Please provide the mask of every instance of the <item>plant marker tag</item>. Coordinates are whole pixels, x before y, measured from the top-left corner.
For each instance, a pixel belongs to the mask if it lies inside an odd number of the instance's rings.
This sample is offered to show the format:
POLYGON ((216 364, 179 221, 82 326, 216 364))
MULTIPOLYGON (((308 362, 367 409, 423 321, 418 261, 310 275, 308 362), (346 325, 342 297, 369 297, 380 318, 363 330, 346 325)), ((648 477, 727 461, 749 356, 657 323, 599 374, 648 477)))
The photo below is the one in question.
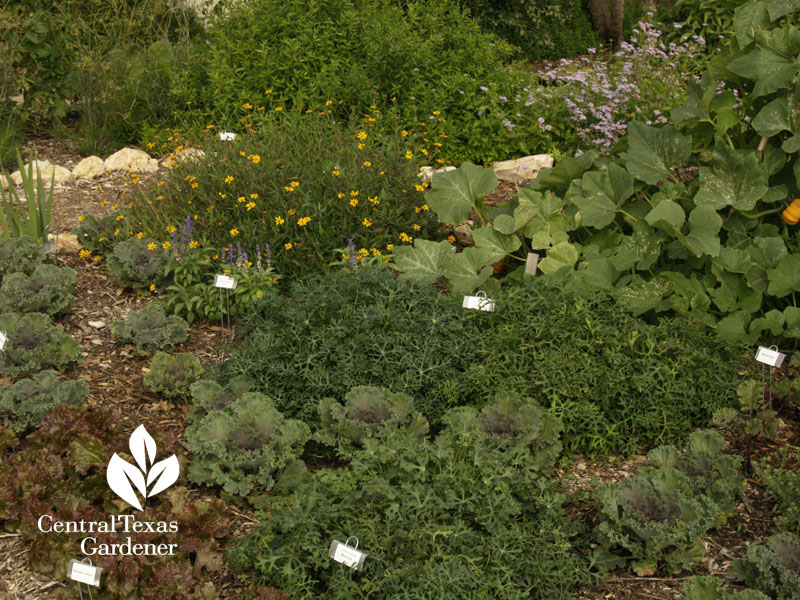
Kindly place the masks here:
POLYGON ((67 573, 67 577, 71 580, 88 585, 96 587, 100 587, 100 581, 101 573, 103 569, 80 561, 76 559, 72 559, 68 565, 67 573))
POLYGON ((495 308, 495 302, 487 297, 484 291, 480 291, 474 296, 465 296, 462 305, 463 308, 494 312, 495 308))
POLYGON ((222 141, 231 141, 235 140, 236 136, 236 134, 232 132, 220 132, 219 135, 219 139, 222 141))
POLYGON ((775 368, 780 368, 786 355, 778 351, 778 347, 776 346, 767 347, 759 346, 755 358, 755 360, 775 368))
POLYGON ((535 276, 538 264, 539 259, 539 255, 535 253, 528 253, 524 271, 526 275, 535 276))
POLYGON ((227 275, 216 274, 214 281, 214 287, 224 289, 231 290, 236 289, 238 283, 235 278, 227 275))
POLYGON ((45 254, 50 254, 57 249, 57 245, 55 240, 49 240, 42 244, 39 248, 40 251, 45 254))
POLYGON ((0 352, 4 351, 5 346, 8 340, 6 333, 2 331, 0 331, 0 352))
POLYGON ((334 539, 331 544, 329 551, 330 558, 355 570, 363 570, 363 565, 365 560, 368 555, 365 553, 357 550, 358 543, 358 539, 352 536, 344 543, 334 539), (355 547, 347 545, 350 539, 355 539, 356 543, 355 547))

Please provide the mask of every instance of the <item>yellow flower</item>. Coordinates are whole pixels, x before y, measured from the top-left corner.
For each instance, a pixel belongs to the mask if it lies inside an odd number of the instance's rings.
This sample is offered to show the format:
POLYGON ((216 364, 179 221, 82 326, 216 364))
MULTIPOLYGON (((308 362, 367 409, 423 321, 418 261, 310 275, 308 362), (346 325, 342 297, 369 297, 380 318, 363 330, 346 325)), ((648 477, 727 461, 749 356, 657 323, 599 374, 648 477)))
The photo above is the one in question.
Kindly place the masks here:
POLYGON ((82 258, 88 258, 92 255, 92 251, 90 250, 82 250, 77 254, 82 258))
POLYGON ((244 203, 246 200, 244 196, 241 196, 237 198, 237 201, 240 203, 244 203))
POLYGON ((177 230, 176 229, 174 226, 166 226, 165 229, 167 233, 171 233, 177 230))
POLYGON ((455 243, 456 239, 455 236, 451 235, 449 235, 447 239, 447 241, 451 243, 451 244, 455 243))
POLYGON ((351 198, 349 202, 349 204, 353 207, 357 207, 359 203, 359 200, 356 198, 351 198))
POLYGON ((421 210, 421 208, 419 207, 414 207, 414 211, 415 213, 419 213, 421 210))
POLYGON ((413 154, 410 150, 405 152, 405 158, 410 160, 413 156, 413 154))
POLYGON ((405 243, 410 243, 413 239, 413 237, 409 236, 404 232, 401 232, 399 235, 400 240, 405 243))
POLYGON ((284 190, 288 192, 294 192, 295 190, 295 188, 291 186, 284 186, 284 190))
POLYGON ((416 190, 420 192, 424 192, 425 191, 425 187, 423 185, 417 184, 415 187, 416 190))
POLYGON ((138 232, 137 234, 137 238, 140 239, 142 239, 144 237, 144 233, 142 232, 138 232))
POLYGON ((252 105, 249 103, 244 103, 241 107, 247 110, 248 110, 252 108, 252 105))
POLYGON ((367 137, 367 133, 363 131, 361 131, 355 136, 360 140, 365 140, 367 137))
POLYGON ((101 259, 101 257, 99 256, 95 256, 91 259, 96 263, 99 262, 101 259))
POLYGON ((157 202, 158 201, 163 200, 163 196, 160 196, 160 195, 156 197, 157 202))
POLYGON ((275 107, 275 111, 279 112, 283 110, 283 108, 281 107, 275 107))
POLYGON ((256 203, 254 202, 250 202, 245 205, 247 211, 249 211, 256 207, 256 203))
POLYGON ((412 227, 415 231, 419 231, 421 228, 419 224, 413 224, 412 227))
POLYGON ((423 148, 424 149, 421 149, 422 154, 427 156, 428 155, 428 151, 427 150, 423 148))
POLYGON ((353 190, 355 191, 351 191, 350 194, 353 197, 357 197, 359 195, 359 191, 357 190, 353 190))
POLYGON ((341 199, 345 197, 345 194, 340 192, 340 193, 337 194, 337 196, 340 200, 341 199))
POLYGON ((195 182, 191 184, 191 188, 195 189, 199 187, 199 184, 196 182, 195 182))
POLYGON ((257 199, 258 199, 258 194, 256 193, 251 193, 249 197, 254 200, 257 199))
POLYGON ((152 242, 147 245, 147 249, 153 251, 157 249, 157 244, 154 242, 152 242))
POLYGON ((229 175, 224 179, 225 183, 230 183, 234 181, 234 177, 230 175, 229 175))
POLYGON ((164 186, 165 184, 165 182, 163 181, 159 181, 158 183, 157 181, 157 186, 164 186))
POLYGON ((168 241, 166 241, 162 243, 162 249, 167 250, 171 247, 171 243, 168 241))
POLYGON ((298 220, 298 226, 301 227, 305 226, 307 224, 311 221, 311 217, 306 216, 298 220))
POLYGON ((117 215, 116 220, 119 221, 124 219, 124 215, 117 215))
POLYGON ((369 161, 365 161, 363 164, 363 166, 367 167, 371 167, 372 165, 373 164, 369 161))
POLYGON ((248 156, 248 159, 252 161, 254 165, 259 163, 261 159, 260 155, 257 155, 256 154, 248 156))
POLYGON ((285 223, 285 219, 281 216, 276 216, 274 219, 274 221, 276 225, 281 225, 285 223))
MULTIPOLYGON (((105 200, 101 201, 100 206, 105 206, 108 202, 108 200, 103 199, 105 200)), ((95 189, 97 189, 96 187, 95 189)))
POLYGON ((376 196, 374 197, 368 197, 368 201, 373 205, 378 205, 379 203, 378 197, 376 196))
POLYGON ((287 242, 284 246, 284 247, 286 250, 290 250, 293 248, 293 244, 291 242, 287 242))
POLYGON ((155 291, 156 287, 156 286, 154 283, 149 286, 149 291, 151 292, 155 291))
POLYGON ((382 254, 380 250, 374 247, 370 249, 370 250, 374 256, 382 256, 382 254))
POLYGON ((192 248, 196 248, 199 246, 199 242, 195 240, 193 240, 189 242, 189 247, 192 248))
POLYGON ((394 244, 387 244, 386 249, 390 253, 393 248, 394 244))
POLYGON ((401 136, 404 137, 406 137, 408 135, 408 131, 406 130, 402 130, 401 132, 401 136))
POLYGON ((291 181, 289 185, 294 188, 301 186, 299 185, 301 184, 297 181, 291 181))
POLYGON ((440 111, 439 110, 435 110, 434 112, 433 110, 433 115, 437 115, 436 116, 440 115, 440 111))
POLYGON ((296 213, 296 209, 293 208, 288 210, 288 214, 291 216, 295 214, 296 213))
POLYGON ((265 89, 265 94, 271 94, 272 92, 272 90, 270 89, 266 90, 265 89))
POLYGON ((114 236, 118 236, 120 234, 120 230, 118 227, 116 230, 115 228, 114 236))
POLYGON ((333 102, 332 100, 328 100, 325 102, 325 106, 327 107, 333 104, 333 102))
POLYGON ((425 211, 429 211, 429 206, 427 204, 423 204, 421 208, 425 211))
POLYGON ((234 237, 239 235, 239 233, 238 229, 234 228, 229 231, 230 235, 234 237))
POLYGON ((365 146, 366 145, 362 143, 358 143, 358 145, 357 145, 359 150, 362 150, 365 146))
POLYGON ((245 157, 245 152, 243 151, 239 151, 239 154, 241 157, 245 157))
POLYGON ((365 227, 369 227, 373 225, 373 222, 369 220, 369 219, 365 217, 362 222, 365 227))
POLYGON ((111 208, 112 210, 116 210, 117 209, 119 205, 117 204, 113 204, 111 208))
POLYGON ((340 171, 338 170, 333 170, 332 173, 334 176, 339 177, 340 175, 340 171))
POLYGON ((85 220, 85 216, 82 215, 77 218, 77 220, 80 222, 84 222, 85 220))
POLYGON ((106 240, 106 238, 101 236, 102 237, 98 238, 98 242, 102 242, 101 243, 106 240))

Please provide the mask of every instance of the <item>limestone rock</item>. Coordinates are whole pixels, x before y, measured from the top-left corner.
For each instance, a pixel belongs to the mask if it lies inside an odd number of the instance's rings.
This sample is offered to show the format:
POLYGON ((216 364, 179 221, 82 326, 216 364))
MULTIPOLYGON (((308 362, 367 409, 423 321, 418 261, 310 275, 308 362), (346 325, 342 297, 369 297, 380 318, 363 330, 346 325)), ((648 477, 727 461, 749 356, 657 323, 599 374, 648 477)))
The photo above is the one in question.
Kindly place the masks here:
MULTIPOLYGON (((57 165, 52 165, 49 161, 43 160, 35 160, 33 163, 33 177, 35 178, 38 170, 45 184, 49 184, 52 178, 55 183, 62 183, 71 179, 73 174, 67 169, 57 165)), ((17 186, 22 185, 22 173, 18 170, 11 174, 11 181, 17 186)), ((24 172, 27 175, 30 162, 24 166, 24 172)))
POLYGON ((454 234, 458 242, 463 246, 474 246, 474 241, 472 233, 473 220, 468 220, 454 227, 454 234))
POLYGON ((70 234, 62 233, 55 237, 51 234, 48 235, 48 240, 56 240, 57 247, 58 251, 77 254, 80 251, 81 247, 75 234, 70 234))
POLYGON ((93 179, 102 175, 107 171, 103 160, 97 156, 90 156, 81 160, 75 167, 72 172, 73 177, 77 179, 93 179))
POLYGON ((124 148, 106 158, 104 164, 106 170, 116 171, 119 170, 144 173, 154 172, 158 170, 158 161, 152 158, 145 152, 139 149, 133 148, 124 148))
POLYGON ((168 155, 161 161, 160 166, 164 168, 172 168, 176 163, 180 164, 181 163, 200 160, 205 157, 205 152, 199 149, 187 147, 173 154, 168 155))
POLYGON ((9 184, 7 179, 4 175, 0 175, 0 189, 7 189, 9 184))
POLYGON ((445 172, 449 171, 456 170, 456 166, 447 166, 437 169, 430 166, 424 166, 419 169, 418 176, 422 182, 427 183, 432 183, 432 178, 434 173, 445 172))
POLYGON ((553 155, 547 154, 539 154, 506 161, 495 162, 492 166, 498 179, 502 181, 507 181, 517 183, 524 181, 534 180, 538 174, 542 169, 551 168, 554 163, 553 155))

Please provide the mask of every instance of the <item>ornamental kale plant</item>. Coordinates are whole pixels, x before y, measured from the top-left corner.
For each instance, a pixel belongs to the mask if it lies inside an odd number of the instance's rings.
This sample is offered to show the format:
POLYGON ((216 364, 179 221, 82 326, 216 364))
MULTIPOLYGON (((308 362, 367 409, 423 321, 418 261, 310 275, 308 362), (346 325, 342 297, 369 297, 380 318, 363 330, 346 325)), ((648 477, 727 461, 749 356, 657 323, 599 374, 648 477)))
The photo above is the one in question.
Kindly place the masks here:
POLYGON ((162 303, 152 302, 140 311, 129 313, 126 320, 113 322, 110 327, 112 335, 121 342, 133 345, 136 352, 141 355, 151 355, 160 350, 167 351, 184 342, 188 336, 188 323, 180 317, 174 315, 166 316, 162 303))
POLYGON ((16 432, 21 432, 39 424, 43 416, 52 408, 62 405, 79 405, 87 398, 89 391, 88 384, 84 381, 74 381, 60 380, 56 371, 46 370, 35 374, 32 378, 19 380, 13 384, 0 388, 0 411, 11 415, 12 419, 6 419, 4 424, 16 432))
POLYGON ((190 464, 189 477, 192 482, 221 485, 227 493, 243 498, 257 506, 265 501, 264 493, 270 491, 277 481, 285 485, 293 479, 301 477, 306 468, 299 459, 305 443, 310 437, 310 428, 300 421, 284 418, 269 398, 259 393, 246 393, 223 408, 211 410, 192 424, 186 431, 189 448, 196 455, 190 464))
POLYGON ((152 285, 156 287, 168 277, 169 256, 161 248, 161 244, 150 238, 133 238, 122 242, 115 246, 113 252, 108 256, 107 265, 111 279, 126 288, 145 289, 152 285))
POLYGON ((415 411, 412 398, 403 393, 392 393, 374 386, 359 386, 349 391, 345 396, 343 405, 331 398, 325 398, 320 401, 318 411, 320 424, 314 438, 327 446, 335 446, 343 457, 348 457, 354 448, 362 447, 365 439, 372 437, 381 438, 391 431, 397 429, 412 437, 422 437, 428 433, 428 423, 421 413, 415 411))
POLYGON ((731 572, 736 578, 744 580, 747 585, 754 587, 763 592, 768 596, 777 600, 794 600, 800 596, 800 537, 792 533, 782 532, 769 537, 764 544, 750 545, 747 550, 747 556, 745 560, 735 561, 731 567, 731 572))
POLYGON ((31 313, 20 315, 13 313, 0 314, 0 331, 4 331, 9 338, 4 350, 5 366, 7 375, 31 375, 49 367, 61 371, 70 363, 78 360, 81 351, 78 343, 61 329, 53 325, 50 317, 42 313, 31 313))
POLYGON ((331 600, 342 600, 372 595, 389 600, 445 598, 568 599, 576 587, 591 582, 587 562, 575 548, 578 525, 563 512, 564 495, 557 491, 555 482, 538 474, 528 453, 510 455, 487 449, 480 430, 467 435, 440 434, 435 441, 411 437, 394 429, 385 439, 365 438, 363 448, 354 450, 349 469, 318 470, 288 498, 270 496, 258 524, 228 556, 230 566, 241 576, 257 584, 275 586, 295 598, 325 597, 331 600), (327 551, 333 539, 345 542, 350 535, 359 538, 359 549, 368 554, 362 574, 330 560, 327 551))
POLYGON ((800 535, 800 473, 789 465, 773 468, 766 464, 758 464, 756 471, 758 476, 766 485, 769 492, 776 500, 781 514, 776 521, 781 530, 800 535))
POLYGON ((159 350, 155 355, 148 371, 143 378, 144 387, 153 392, 160 393, 170 398, 186 397, 189 393, 190 386, 202 376, 203 369, 197 357, 189 353, 182 353, 171 355, 159 350))
POLYGON ((51 316, 67 312, 71 309, 73 300, 73 291, 77 276, 75 270, 69 267, 58 267, 48 264, 42 264, 36 266, 32 274, 28 275, 23 272, 12 273, 3 278, 0 290, 0 310, 22 313, 37 312, 45 313, 51 316))
POLYGON ((723 586, 722 581, 716 577, 706 576, 695 576, 686 581, 684 585, 684 593, 679 600, 769 600, 769 597, 757 590, 745 590, 732 594, 728 593, 723 586))
POLYGON ((211 379, 202 379, 195 382, 189 387, 193 402, 193 407, 190 417, 196 419, 204 416, 209 412, 224 409, 232 402, 251 390, 253 383, 246 377, 234 377, 223 386, 211 379))
POLYGON ((499 393, 494 403, 487 405, 480 411, 470 406, 453 409, 446 414, 443 420, 449 430, 456 433, 465 434, 477 429, 484 433, 489 447, 495 450, 510 452, 530 451, 533 457, 533 464, 544 473, 551 470, 560 454, 562 447, 558 437, 563 427, 557 418, 533 401, 521 398, 516 393, 499 393))
POLYGON ((4 238, 0 239, 0 278, 4 278, 6 275, 17 272, 21 272, 28 275, 32 274, 36 266, 44 262, 45 256, 39 248, 39 245, 34 238, 27 236, 23 236, 18 238, 4 238))

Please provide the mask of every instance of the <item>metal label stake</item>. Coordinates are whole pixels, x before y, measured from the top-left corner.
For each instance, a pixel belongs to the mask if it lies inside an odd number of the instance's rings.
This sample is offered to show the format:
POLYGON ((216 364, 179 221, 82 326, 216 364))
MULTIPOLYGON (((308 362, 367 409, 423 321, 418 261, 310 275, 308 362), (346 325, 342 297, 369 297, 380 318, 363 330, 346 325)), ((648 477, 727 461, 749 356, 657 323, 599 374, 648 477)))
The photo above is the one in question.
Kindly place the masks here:
POLYGON ((329 557, 336 561, 349 567, 354 570, 363 570, 363 565, 365 560, 368 555, 357 549, 359 544, 358 538, 354 536, 350 536, 344 544, 334 538, 329 549, 329 557), (355 540, 355 546, 349 546, 350 540, 355 540))
POLYGON ((462 308, 479 310, 482 311, 494 312, 495 308, 495 302, 487 297, 485 291, 480 291, 474 296, 465 296, 462 304, 462 308))
POLYGON ((6 334, 4 331, 0 331, 0 370, 2 370, 2 375, 4 380, 6 378, 5 365, 5 347, 7 343, 8 339, 6 334))
POLYGON ((90 559, 86 558, 82 560, 72 559, 68 565, 67 574, 67 578, 76 582, 79 592, 81 600, 84 598, 82 584, 86 585, 89 600, 93 600, 92 590, 91 587, 99 587, 101 574, 103 569, 100 567, 93 566, 90 559))
MULTIPOLYGON (((781 366, 786 355, 779 352, 777 345, 768 347, 759 346, 754 360, 762 363, 762 401, 767 400, 768 394, 768 407, 772 411, 772 386, 774 369, 781 366), (767 366, 769 366, 769 383, 766 382, 766 376, 767 366)), ((752 405, 750 411, 752 417, 752 405)))
POLYGON ((230 291, 235 290, 238 284, 237 280, 233 277, 216 273, 213 285, 219 289, 220 296, 221 326, 224 331, 225 327, 225 316, 227 313, 228 323, 229 339, 233 341, 233 336, 231 324, 230 309, 230 291), (222 310, 222 290, 225 289, 226 309, 224 313, 222 310))

